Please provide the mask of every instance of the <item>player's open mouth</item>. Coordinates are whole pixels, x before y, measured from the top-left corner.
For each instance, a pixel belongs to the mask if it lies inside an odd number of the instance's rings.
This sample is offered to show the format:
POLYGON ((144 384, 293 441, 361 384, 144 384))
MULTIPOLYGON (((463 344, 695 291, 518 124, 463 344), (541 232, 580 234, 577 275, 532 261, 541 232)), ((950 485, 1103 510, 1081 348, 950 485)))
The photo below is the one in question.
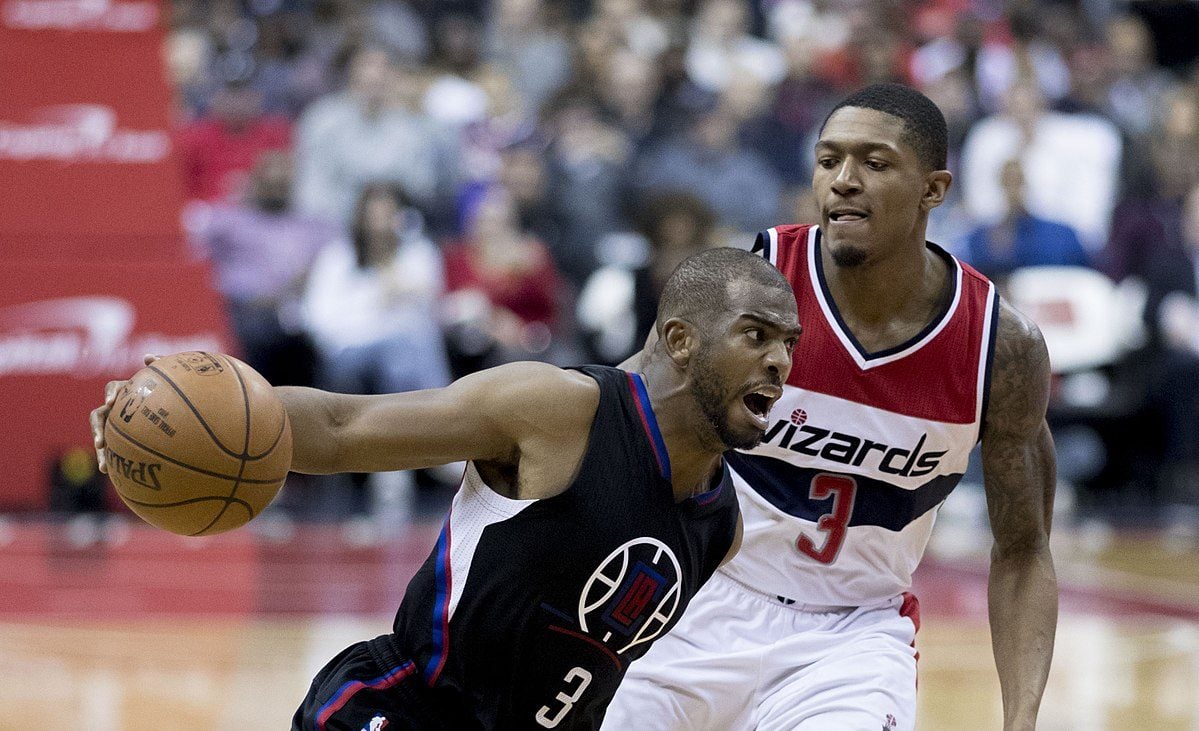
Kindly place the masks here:
POLYGON ((774 386, 767 386, 756 389, 742 397, 743 402, 755 423, 763 430, 768 426, 768 416, 770 409, 781 393, 781 388, 774 386))

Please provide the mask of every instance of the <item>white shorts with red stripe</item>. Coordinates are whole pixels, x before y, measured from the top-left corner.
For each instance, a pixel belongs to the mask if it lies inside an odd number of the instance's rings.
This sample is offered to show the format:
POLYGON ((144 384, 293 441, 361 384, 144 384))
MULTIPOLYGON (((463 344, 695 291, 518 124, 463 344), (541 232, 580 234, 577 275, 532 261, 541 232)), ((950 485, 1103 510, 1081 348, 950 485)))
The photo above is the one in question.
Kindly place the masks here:
POLYGON ((866 731, 913 729, 916 706, 917 657, 914 642, 919 623, 918 602, 907 593, 879 606, 854 608, 809 606, 756 592, 718 571, 691 603, 679 624, 642 658, 632 663, 605 717, 603 728, 613 731, 683 729, 866 731))

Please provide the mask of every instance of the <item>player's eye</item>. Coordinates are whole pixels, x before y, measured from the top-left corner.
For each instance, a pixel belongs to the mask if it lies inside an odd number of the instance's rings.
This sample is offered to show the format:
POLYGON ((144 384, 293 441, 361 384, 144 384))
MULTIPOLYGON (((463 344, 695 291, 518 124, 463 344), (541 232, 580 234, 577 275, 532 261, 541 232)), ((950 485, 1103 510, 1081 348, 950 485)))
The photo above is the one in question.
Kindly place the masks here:
POLYGON ((745 330, 745 334, 752 339, 756 341, 760 341, 764 339, 764 334, 761 328, 755 328, 748 328, 745 330))
POLYGON ((885 170, 888 166, 886 162, 881 160, 873 159, 869 159, 866 163, 868 167, 874 170, 885 170))
POLYGON ((825 169, 832 169, 836 164, 836 160, 830 157, 823 157, 818 160, 818 164, 825 169))

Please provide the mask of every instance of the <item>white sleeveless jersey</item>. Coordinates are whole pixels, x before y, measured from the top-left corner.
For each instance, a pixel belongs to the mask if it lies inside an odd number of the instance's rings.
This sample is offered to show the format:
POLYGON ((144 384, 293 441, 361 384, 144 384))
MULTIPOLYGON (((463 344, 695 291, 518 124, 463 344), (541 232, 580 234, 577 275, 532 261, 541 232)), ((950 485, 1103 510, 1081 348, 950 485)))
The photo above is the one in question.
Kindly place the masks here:
POLYGON ((947 260, 954 293, 943 312, 910 341, 882 352, 867 353, 843 324, 825 284, 819 252, 821 234, 816 226, 781 226, 760 234, 755 248, 785 274, 795 289, 802 332, 784 393, 772 409, 768 431, 760 447, 728 456, 746 524, 742 549, 723 570, 734 579, 761 592, 813 605, 860 606, 886 601, 907 590, 928 541, 938 508, 961 478, 984 419, 999 298, 988 279, 934 245, 928 245, 947 260))

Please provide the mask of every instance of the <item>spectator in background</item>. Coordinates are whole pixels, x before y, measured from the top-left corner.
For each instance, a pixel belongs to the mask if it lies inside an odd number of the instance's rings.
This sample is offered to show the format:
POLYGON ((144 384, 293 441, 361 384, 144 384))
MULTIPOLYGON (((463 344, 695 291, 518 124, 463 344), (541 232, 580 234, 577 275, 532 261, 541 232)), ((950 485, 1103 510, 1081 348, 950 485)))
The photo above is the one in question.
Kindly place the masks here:
MULTIPOLYGON (((1131 156, 1126 173, 1125 194, 1113 213, 1111 236, 1104 254, 1103 268, 1114 280, 1136 277, 1146 281, 1160 277, 1163 273, 1177 267, 1172 263, 1185 259, 1187 248, 1183 233, 1181 200, 1188 190, 1199 184, 1199 95, 1189 93, 1188 87, 1180 87, 1163 98, 1160 118, 1150 132, 1147 154, 1131 156)), ((1157 326, 1151 314, 1147 321, 1152 332, 1157 326)))
POLYGON ((438 302, 444 288, 443 263, 439 249, 425 234, 422 214, 411 205, 399 188, 388 184, 372 184, 363 189, 356 206, 349 238, 326 247, 315 260, 304 297, 305 321, 319 352, 318 383, 327 390, 348 393, 390 393, 441 387, 451 382, 438 317, 438 302))
POLYGON ((564 226, 562 238, 550 242, 554 261, 571 283, 579 287, 595 268, 597 243, 607 234, 625 228, 624 201, 627 188, 627 168, 632 155, 632 143, 620 129, 608 121, 591 98, 580 93, 566 93, 556 100, 548 112, 544 130, 550 142, 548 152, 551 198, 564 226))
POLYGON ((662 81, 661 72, 654 60, 622 48, 607 57, 607 65, 603 72, 603 83, 598 92, 606 109, 611 112, 616 125, 637 150, 650 144, 661 132, 656 106, 662 93, 662 81))
POLYGON ((437 129, 430 119, 415 110, 414 77, 393 64, 385 48, 367 45, 355 53, 350 62, 348 89, 312 103, 300 120, 297 137, 297 202, 301 210, 348 226, 361 192, 368 183, 382 181, 400 185, 420 208, 437 216, 449 209, 455 180, 456 138, 437 129))
POLYGON ((253 52, 254 73, 254 87, 261 92, 266 110, 274 114, 284 114, 294 119, 314 100, 330 92, 334 85, 332 64, 319 55, 308 52, 306 31, 308 30, 307 16, 294 12, 284 12, 257 18, 257 39, 253 52))
POLYGON ((1178 200, 1199 182, 1199 79, 1168 93, 1163 102, 1161 123, 1151 141, 1150 154, 1154 161, 1163 193, 1168 198, 1178 200))
POLYGON ((1050 265, 1075 266, 1088 266, 1088 257, 1076 234, 1069 226, 1041 218, 1029 213, 1025 205, 1025 180, 1020 161, 1013 159, 1003 165, 1000 175, 1007 211, 998 222, 979 226, 967 238, 966 260, 973 266, 992 279, 1001 278, 1022 267, 1050 265))
POLYGON ((566 222, 550 191, 550 179, 546 161, 546 147, 536 136, 507 146, 500 153, 499 185, 509 193, 516 210, 517 221, 520 228, 529 232, 546 244, 553 256, 572 244, 565 235, 566 222))
POLYGON ((435 24, 435 51, 432 61, 435 74, 424 93, 422 103, 425 114, 449 135, 455 136, 459 163, 456 177, 459 184, 458 197, 494 183, 503 170, 502 150, 515 141, 527 136, 534 127, 533 111, 519 94, 507 70, 495 64, 484 63, 482 25, 469 15, 446 15, 435 24))
MULTIPOLYGON (((486 120, 493 105, 486 89, 498 82, 493 78, 499 71, 483 63, 483 28, 475 18, 464 14, 450 14, 440 18, 434 23, 433 52, 430 65, 435 71, 434 77, 427 87, 422 99, 422 110, 436 125, 448 127, 456 131, 472 124, 486 120)), ((507 97, 514 96, 510 83, 505 78, 507 97)))
MULTIPOLYGON (((344 393, 381 394, 442 387, 451 381, 438 310, 444 287, 443 262, 439 249, 425 234, 422 216, 399 188, 389 184, 369 184, 361 191, 349 229, 349 236, 325 248, 314 263, 304 299, 305 322, 319 352, 317 385, 327 390, 344 393)), ((398 472, 367 475, 330 476, 327 481, 334 491, 349 495, 349 511, 353 516, 346 538, 355 542, 372 540, 377 534, 376 519, 394 520, 411 511, 412 475, 398 472)))
POLYGON ((539 109, 559 89, 569 82, 572 68, 572 49, 559 16, 561 7, 548 5, 544 0, 499 0, 493 4, 486 34, 488 60, 507 70, 516 85, 516 90, 532 109, 539 109))
POLYGON ((1066 224, 1075 229, 1087 250, 1098 250, 1105 244, 1115 199, 1122 144, 1118 131, 1112 123, 1095 115, 1065 114, 1046 110, 1044 98, 1033 81, 1023 80, 1013 84, 1007 92, 1004 113, 982 119, 969 131, 962 154, 961 175, 964 198, 968 212, 981 222, 995 222, 1006 213, 1006 198, 1000 183, 1002 166, 1011 159, 1019 159, 1027 182, 1027 210, 1039 217, 1066 224))
POLYGON ((520 226, 511 196, 501 188, 496 186, 481 192, 468 206, 464 238, 446 248, 445 256, 448 322, 451 346, 459 371, 468 371, 518 359, 546 359, 558 328, 562 293, 562 280, 544 244, 520 226))
POLYGON ((590 277, 579 296, 578 305, 579 327, 587 348, 589 361, 614 364, 622 362, 642 346, 645 336, 654 326, 658 300, 665 282, 676 266, 688 256, 716 244, 716 215, 705 203, 692 195, 670 193, 650 198, 642 205, 637 217, 638 237, 624 235, 622 257, 613 257, 590 277))
POLYGON ((298 307, 309 270, 320 249, 335 238, 335 230, 322 221, 295 212, 291 207, 292 163, 287 152, 273 151, 262 154, 252 172, 248 193, 243 202, 202 205, 192 208, 185 223, 193 248, 212 263, 218 289, 223 296, 246 361, 272 383, 279 385, 313 385, 313 355, 311 345, 302 331, 298 307))
POLYGON ((1105 27, 1106 55, 1114 76, 1108 81, 1105 110, 1111 119, 1140 146, 1148 136, 1158 121, 1156 117, 1161 114, 1166 93, 1178 84, 1170 73, 1155 65, 1153 39, 1144 20, 1134 15, 1121 15, 1109 21, 1105 27))
POLYGON ((237 201, 243 199, 252 168, 263 153, 269 150, 288 150, 291 142, 291 122, 284 116, 264 115, 262 96, 249 81, 229 81, 215 95, 208 115, 185 125, 177 134, 177 146, 184 173, 184 186, 186 198, 210 201, 237 201))
POLYGON ((790 46, 792 41, 798 40, 811 47, 815 56, 833 54, 839 51, 848 43, 851 32, 851 14, 844 12, 835 0, 779 0, 765 5, 769 8, 767 22, 770 36, 784 46, 790 46))
POLYGON ((1167 500, 1190 503, 1192 510, 1199 507, 1199 184, 1183 196, 1181 230, 1184 246, 1181 250, 1160 252, 1148 272, 1148 319, 1160 350, 1154 361, 1149 361, 1152 374, 1149 398, 1151 406, 1162 421, 1162 469, 1167 500))
POLYGON ((771 41, 756 37, 749 33, 749 4, 738 0, 703 0, 699 7, 692 29, 690 42, 685 59, 686 67, 690 79, 704 90, 713 93, 724 92, 743 75, 750 76, 764 85, 773 87, 785 77, 787 65, 781 49, 771 41))
POLYGON ((816 128, 841 95, 829 81, 818 73, 815 68, 818 46, 810 37, 798 36, 786 36, 783 46, 788 65, 787 72, 771 102, 770 121, 774 130, 771 161, 788 186, 806 185, 811 178, 810 142, 816 128))
MULTIPOLYGON (((656 314, 656 305, 666 281, 679 263, 687 257, 704 249, 720 245, 717 232, 718 218, 714 210, 698 197, 684 193, 669 193, 649 199, 637 215, 637 227, 649 243, 649 255, 647 263, 635 272, 633 306, 638 336, 653 330, 656 314)), ((639 341, 622 360, 640 347, 639 341)))
POLYGON ((750 234, 767 228, 780 214, 781 184, 778 174, 760 155, 739 145, 737 119, 730 110, 718 105, 695 116, 688 138, 666 142, 644 154, 635 166, 635 186, 644 193, 687 192, 694 194, 717 212, 721 226, 737 233, 750 234))
POLYGON ((1010 109, 1009 94, 1015 85, 1030 84, 1038 97, 1056 101, 1065 97, 1071 89, 1070 72, 1062 51, 1043 34, 1038 14, 1042 9, 1033 4, 1013 5, 1009 12, 1009 20, 1006 25, 993 27, 998 33, 992 33, 979 50, 976 63, 976 79, 980 100, 986 110, 996 113, 1010 109))

